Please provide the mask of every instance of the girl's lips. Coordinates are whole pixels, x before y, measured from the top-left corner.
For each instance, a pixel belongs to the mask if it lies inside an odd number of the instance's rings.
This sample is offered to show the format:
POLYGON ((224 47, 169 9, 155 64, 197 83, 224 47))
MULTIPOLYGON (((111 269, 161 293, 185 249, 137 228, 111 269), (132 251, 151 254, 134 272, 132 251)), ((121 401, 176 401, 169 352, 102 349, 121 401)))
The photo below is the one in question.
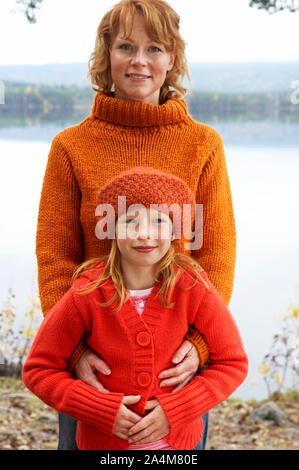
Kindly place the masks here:
POLYGON ((137 251, 142 252, 147 252, 145 253, 153 251, 156 247, 132 247, 137 251))

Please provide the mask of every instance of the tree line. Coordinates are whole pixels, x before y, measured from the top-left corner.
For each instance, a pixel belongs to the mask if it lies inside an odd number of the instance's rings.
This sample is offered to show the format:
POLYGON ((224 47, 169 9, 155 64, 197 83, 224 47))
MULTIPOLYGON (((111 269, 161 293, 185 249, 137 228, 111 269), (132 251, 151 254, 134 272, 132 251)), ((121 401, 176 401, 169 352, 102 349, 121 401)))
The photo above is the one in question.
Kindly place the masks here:
MULTIPOLYGON (((94 96, 94 92, 88 87, 35 85, 23 83, 5 82, 5 103, 0 106, 0 123, 14 116, 43 116, 43 118, 52 118, 83 113, 83 116, 90 112, 94 96)), ((228 117, 233 120, 238 115, 252 115, 253 119, 263 116, 273 117, 286 116, 290 120, 299 121, 299 107, 291 103, 291 94, 286 92, 268 93, 231 93, 203 92, 197 90, 187 93, 186 99, 189 111, 195 118, 199 116, 208 119, 214 116, 228 117)))

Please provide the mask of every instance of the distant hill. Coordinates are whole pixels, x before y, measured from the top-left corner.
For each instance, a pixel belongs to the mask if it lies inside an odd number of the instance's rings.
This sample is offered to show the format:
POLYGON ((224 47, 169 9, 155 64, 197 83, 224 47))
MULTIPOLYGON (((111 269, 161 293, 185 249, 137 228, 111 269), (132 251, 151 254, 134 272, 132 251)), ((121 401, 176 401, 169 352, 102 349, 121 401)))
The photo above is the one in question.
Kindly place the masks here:
MULTIPOLYGON (((299 79, 299 62, 296 63, 193 63, 189 66, 191 78, 190 86, 186 80, 185 85, 191 90, 206 91, 213 91, 225 93, 260 93, 283 92, 291 92, 291 82, 299 79)), ((87 64, 83 63, 73 63, 71 64, 20 65, 0 65, 0 78, 3 82, 8 81, 21 82, 35 84, 58 85, 70 86, 75 85, 80 87, 84 87, 90 85, 86 77, 87 71, 87 64)))

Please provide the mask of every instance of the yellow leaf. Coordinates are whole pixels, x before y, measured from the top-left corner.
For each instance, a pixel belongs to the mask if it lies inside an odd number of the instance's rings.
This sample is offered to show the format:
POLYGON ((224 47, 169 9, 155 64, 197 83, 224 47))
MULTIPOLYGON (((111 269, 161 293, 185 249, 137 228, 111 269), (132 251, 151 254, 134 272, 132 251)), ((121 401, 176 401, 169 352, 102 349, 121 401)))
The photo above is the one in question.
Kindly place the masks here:
POLYGON ((279 374, 280 373, 275 373, 274 375, 276 380, 278 384, 281 384, 281 380, 279 374))
POLYGON ((269 369, 267 364, 263 363, 261 365, 260 363, 259 370, 258 368, 260 374, 265 375, 269 372, 269 369))
POLYGON ((292 314, 294 318, 297 318, 299 314, 299 307, 297 308, 293 311, 293 314, 292 314))

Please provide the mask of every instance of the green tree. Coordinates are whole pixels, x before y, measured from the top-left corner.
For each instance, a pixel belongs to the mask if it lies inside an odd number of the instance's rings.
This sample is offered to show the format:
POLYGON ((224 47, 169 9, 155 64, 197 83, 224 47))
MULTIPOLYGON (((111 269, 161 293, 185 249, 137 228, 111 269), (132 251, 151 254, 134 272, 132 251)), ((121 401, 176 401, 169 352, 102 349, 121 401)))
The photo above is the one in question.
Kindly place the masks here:
POLYGON ((40 7, 41 3, 42 5, 43 0, 16 0, 16 3, 21 5, 23 8, 26 17, 30 24, 31 23, 36 23, 36 10, 41 8, 40 7))
POLYGON ((299 0, 251 0, 249 4, 250 7, 256 7, 259 9, 263 9, 265 10, 269 13, 275 13, 279 11, 285 10, 289 10, 290 12, 294 12, 298 10, 299 8, 299 0))

